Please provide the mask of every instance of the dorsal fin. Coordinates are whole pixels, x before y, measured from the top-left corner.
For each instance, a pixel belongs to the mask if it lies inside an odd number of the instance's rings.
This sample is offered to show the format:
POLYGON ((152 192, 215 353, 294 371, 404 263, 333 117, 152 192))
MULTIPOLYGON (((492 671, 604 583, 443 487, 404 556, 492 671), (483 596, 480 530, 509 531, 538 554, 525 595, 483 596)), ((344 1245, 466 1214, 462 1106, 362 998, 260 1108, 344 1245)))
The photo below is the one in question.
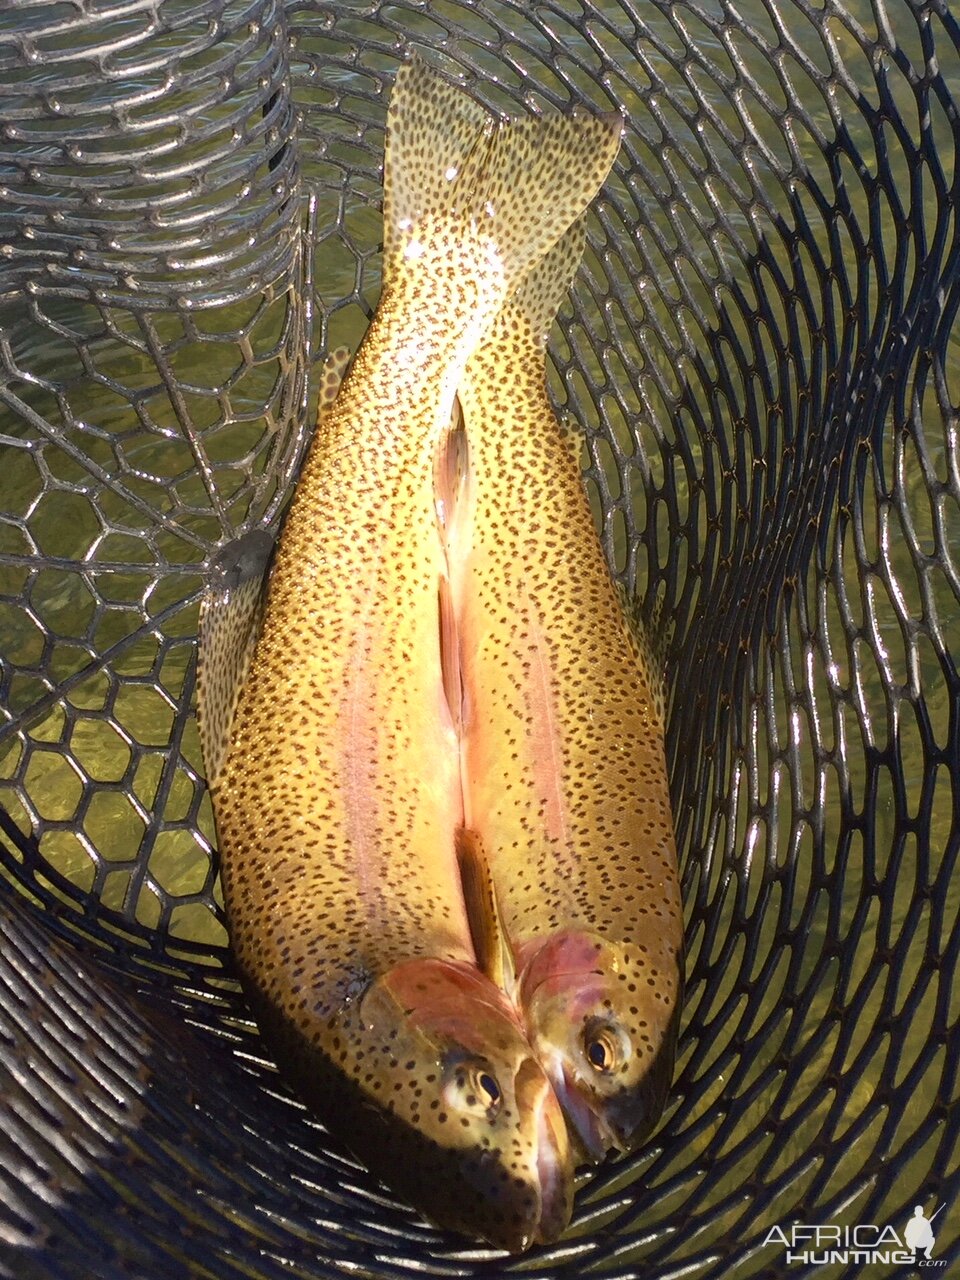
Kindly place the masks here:
POLYGON ((327 353, 322 367, 319 386, 317 414, 318 420, 332 405, 336 399, 345 373, 351 361, 352 353, 349 347, 341 346, 327 353))
POLYGON ((516 967, 514 955, 503 924, 493 878, 480 837, 477 832, 469 828, 459 827, 456 832, 455 841, 458 864, 471 934, 479 968, 491 981, 512 998, 516 988, 516 967))
MULTIPOLYGON (((276 535, 264 529, 254 529, 221 547, 211 565, 210 577, 201 606, 198 637, 197 719, 208 786, 214 787, 227 753, 237 704, 247 675, 261 627, 266 583, 276 535)), ((321 371, 318 398, 318 421, 334 403, 352 354, 345 345, 328 353, 321 371)))
POLYGON ((661 726, 665 723, 667 697, 665 668, 668 634, 668 629, 663 620, 663 600, 656 600, 648 623, 642 618, 640 601, 631 596, 619 581, 616 584, 620 598, 628 636, 637 659, 648 676, 653 702, 653 710, 661 726))
POLYGON ((235 711, 252 658, 262 619, 264 586, 274 546, 274 536, 265 530, 254 529, 221 548, 211 568, 211 578, 201 605, 199 632, 197 713, 203 759, 208 785, 215 785, 227 753, 235 711))

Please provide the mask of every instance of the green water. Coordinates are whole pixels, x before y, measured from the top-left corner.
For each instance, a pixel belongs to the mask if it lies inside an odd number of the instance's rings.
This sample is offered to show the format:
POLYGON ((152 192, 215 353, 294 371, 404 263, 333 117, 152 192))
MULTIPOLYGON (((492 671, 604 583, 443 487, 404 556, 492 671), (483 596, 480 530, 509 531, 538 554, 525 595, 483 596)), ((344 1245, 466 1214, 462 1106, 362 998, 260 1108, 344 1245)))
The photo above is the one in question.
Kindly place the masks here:
MULTIPOLYGON (((26 832, 41 823, 40 849, 62 876, 128 920, 212 947, 227 942, 212 908, 214 832, 194 719, 180 713, 193 688, 193 648, 202 582, 196 570, 211 545, 254 514, 276 510, 283 486, 271 478, 296 443, 276 400, 286 366, 280 352, 295 306, 282 292, 194 317, 157 317, 157 338, 182 384, 195 437, 186 438, 137 325, 116 311, 107 332, 101 313, 78 304, 7 304, 0 316, 19 366, 33 376, 13 386, 19 403, 51 426, 48 442, 9 404, 0 408, 6 513, 0 527, 0 653, 13 667, 0 732, 0 800, 26 832), (198 469, 198 439, 217 498, 214 504, 198 469), (35 548, 48 562, 33 576, 35 548)), ((554 14, 551 28, 584 65, 570 74, 578 92, 599 107, 616 100, 630 118, 629 145, 647 175, 610 180, 602 219, 640 227, 619 264, 602 255, 602 220, 595 215, 574 324, 553 342, 560 367, 576 356, 578 369, 552 387, 586 431, 582 460, 601 469, 613 496, 629 496, 634 528, 655 527, 657 564, 667 563, 678 536, 662 502, 648 509, 648 495, 671 483, 684 535, 677 576, 704 556, 708 523, 697 439, 669 410, 704 353, 694 310, 713 316, 735 283, 756 304, 759 289, 742 265, 763 238, 782 249, 779 233, 759 197, 767 191, 781 209, 789 171, 802 164, 830 189, 822 147, 836 132, 830 109, 841 110, 872 173, 876 154, 841 77, 825 100, 797 55, 784 56, 778 73, 756 53, 756 41, 777 42, 764 9, 754 0, 739 7, 745 27, 725 46, 692 11, 685 21, 689 43, 713 62, 711 75, 692 57, 689 67, 714 114, 693 127, 656 89, 682 45, 675 28, 654 14, 640 58, 626 52, 630 31, 615 4, 603 4, 588 42, 554 14), (696 160, 706 146, 731 160, 724 178, 735 190, 754 180, 758 198, 746 213, 730 206, 731 229, 711 224, 711 203, 724 200, 724 181, 699 179, 696 160), (589 282, 609 274, 633 291, 635 311, 596 305, 589 282), (733 50, 750 68, 737 90, 753 128, 733 116, 722 79, 735 72, 733 50), (803 118, 771 118, 763 99, 784 107, 784 79, 801 98, 803 118), (590 74, 602 48, 627 64, 603 84, 590 74), (664 449, 686 435, 693 467, 664 463, 664 449), (697 252, 674 278, 668 261, 682 234, 697 252), (750 153, 750 175, 720 134, 724 123, 750 153), (597 386, 614 444, 602 436, 597 386)), ((943 564, 921 558, 960 544, 960 507, 944 488, 933 503, 923 466, 944 485, 957 449, 929 388, 921 405, 925 460, 887 424, 885 453, 870 461, 864 499, 864 553, 878 568, 861 579, 851 526, 835 528, 822 595, 803 583, 785 621, 795 644, 761 668, 749 712, 758 721, 757 752, 735 755, 714 840, 715 856, 690 876, 727 924, 732 920, 736 885, 743 882, 748 912, 783 910, 793 931, 810 894, 814 831, 793 815, 815 805, 834 892, 819 892, 802 938, 795 935, 768 975, 764 1016, 775 1018, 794 951, 805 979, 812 973, 829 934, 844 936, 865 907, 848 994, 866 981, 872 956, 905 929, 917 886, 906 878, 886 919, 869 887, 867 851, 857 835, 840 871, 841 780, 827 754, 843 749, 855 812, 865 805, 865 748, 897 740, 912 807, 925 766, 914 705, 920 690, 936 743, 948 740, 948 689, 928 627, 956 633, 957 597, 943 564), (840 588, 865 635, 850 648, 841 619, 840 588), (789 892, 769 872, 791 866, 796 874, 789 892), (811 633, 805 646, 799 601, 805 591, 811 633), (867 643, 869 617, 877 618, 876 643, 867 643)), ((338 199, 319 190, 313 270, 323 323, 316 346, 357 345, 380 284, 375 248, 380 235, 375 183, 359 177, 345 194, 345 229, 333 229, 338 199)), ((847 1082, 849 1119, 868 1107, 884 1071, 881 1059, 853 1066, 883 993, 878 981, 875 1002, 841 1063, 834 1060, 839 1023, 811 1057, 796 1091, 802 1099, 829 1070, 847 1082)), ((306 182, 339 181, 340 167, 383 141, 377 123, 355 138, 325 115, 330 92, 303 85, 307 130, 335 130, 321 158, 304 148, 306 182)), ((733 1061, 721 1061, 739 1012, 702 1075, 690 1125, 709 1120, 659 1170, 664 1182, 712 1149, 733 1061)), ((830 965, 798 1024, 780 1017, 740 1084, 741 1091, 832 1018, 839 994, 830 965)), ((853 25, 831 20, 828 48, 793 10, 793 36, 820 73, 834 62, 874 101, 873 76, 853 25)), ((713 948, 702 928, 691 931, 689 970, 710 973, 726 963, 729 976, 691 988, 687 1017, 716 1018, 742 975, 742 947, 723 960, 724 926, 713 948)), ((764 1159, 766 1180, 798 1164, 830 1112, 833 1094, 825 1087, 820 1104, 779 1144, 771 1132, 764 1159)), ((953 784, 942 766, 934 786, 926 892, 934 888, 953 822, 953 784)), ((539 100, 516 68, 474 45, 492 104, 539 100)), ((878 877, 889 862, 895 829, 894 783, 884 774, 873 807, 878 877)), ((718 403, 720 474, 732 485, 738 412, 750 388, 718 403)), ((870 1156, 878 1135, 870 1129, 838 1162, 832 1185, 840 1188, 870 1156)), ((920 1051, 934 1015, 936 988, 930 983, 903 1035, 920 1051)), ((452 4, 406 16, 410 37, 429 43, 452 4)), ((913 1123, 930 1109, 943 1065, 924 1070, 913 1096, 913 1123)), ((607 540, 616 570, 628 569, 628 521, 616 513, 607 540)), ((901 984, 921 980, 922 941, 933 925, 927 906, 901 984)), ((944 374, 954 403, 960 400, 960 341, 951 342, 944 374)), ((905 1188, 923 1183, 931 1158, 922 1150, 900 1171, 905 1188)), ((550 44, 543 29, 511 9, 519 35, 539 50, 550 44)), ((824 254, 830 245, 818 211, 802 191, 797 194, 824 254)), ((935 109, 928 126, 947 157, 953 145, 949 121, 935 109)), ((853 213, 867 223, 863 183, 851 172, 847 186, 853 213)), ((761 1130, 773 1102, 769 1089, 756 1097, 750 1123, 761 1130)), ((944 887, 945 930, 960 909, 960 886, 944 887)), ((742 432, 746 476, 766 465, 742 432)), ((843 264, 851 273, 864 269, 842 227, 843 264)), ((902 41, 919 66, 923 56, 904 12, 902 41)), ((960 96, 960 67, 943 56, 940 72, 960 96)), ((914 137, 916 105, 891 79, 914 137)), ((870 5, 851 6, 867 34, 876 29, 870 5)), ((782 331, 788 317, 770 285, 765 294, 782 331)), ((809 284, 819 273, 807 249, 796 259, 809 284)), ((369 49, 361 66, 393 66, 389 55, 369 49)), ((300 36, 299 50, 322 50, 325 35, 300 36)), ((777 333, 759 326, 760 349, 774 351, 777 333)), ((881 223, 892 244, 895 213, 884 204, 881 223)), ((909 189, 907 168, 893 161, 901 189, 909 189)), ((601 501, 593 482, 587 484, 599 521, 601 501)), ((731 1209, 725 1224, 735 1233, 740 1209, 731 1209)), ((551 95, 571 92, 554 78, 551 95)))

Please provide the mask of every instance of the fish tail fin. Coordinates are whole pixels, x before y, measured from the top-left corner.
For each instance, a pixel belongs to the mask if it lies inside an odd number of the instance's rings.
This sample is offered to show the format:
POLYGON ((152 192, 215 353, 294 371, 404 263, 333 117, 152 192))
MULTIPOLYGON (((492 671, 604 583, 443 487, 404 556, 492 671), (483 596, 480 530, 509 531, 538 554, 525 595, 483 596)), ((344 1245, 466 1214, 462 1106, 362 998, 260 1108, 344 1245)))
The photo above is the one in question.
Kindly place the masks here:
POLYGON ((463 183, 456 179, 466 159, 488 142, 496 123, 491 115, 463 91, 447 83, 418 58, 413 57, 399 67, 388 107, 384 161, 384 194, 383 199, 385 272, 398 259, 412 245, 425 218, 447 208, 463 183))
POLYGON ((460 89, 451 85, 416 58, 404 64, 398 71, 388 113, 384 176, 384 285, 410 261, 431 255, 455 269, 460 279, 479 272, 491 317, 527 274, 589 205, 608 174, 619 148, 624 123, 618 113, 593 115, 582 112, 508 120, 496 119, 460 89))
POLYGON ((517 291, 503 309, 498 320, 498 327, 512 325, 517 312, 533 332, 536 341, 545 349, 552 325, 576 275, 583 254, 585 243, 584 218, 580 217, 566 232, 547 254, 528 274, 517 291))

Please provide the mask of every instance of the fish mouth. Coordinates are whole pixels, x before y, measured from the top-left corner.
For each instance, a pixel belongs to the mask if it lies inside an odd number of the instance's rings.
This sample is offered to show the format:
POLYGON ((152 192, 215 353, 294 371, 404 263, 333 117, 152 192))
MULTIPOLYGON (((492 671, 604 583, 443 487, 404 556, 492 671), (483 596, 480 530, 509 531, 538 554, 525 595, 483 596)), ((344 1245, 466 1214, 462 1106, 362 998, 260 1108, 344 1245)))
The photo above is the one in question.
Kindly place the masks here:
POLYGON ((569 1223, 572 1210, 572 1171, 568 1131, 561 1109, 548 1080, 537 1064, 529 1062, 529 1074, 522 1068, 517 1080, 518 1103, 529 1105, 535 1117, 534 1139, 536 1143, 534 1165, 537 1180, 538 1202, 537 1221, 531 1224, 533 1241, 544 1244, 551 1243, 559 1238, 569 1223))
POLYGON ((535 1238, 539 1243, 548 1244, 558 1239, 568 1224, 571 1216, 572 1202, 568 1147, 568 1137, 562 1114, 549 1092, 537 1118, 537 1153, 536 1164, 540 1194, 540 1216, 535 1238))
POLYGON ((574 1145, 580 1158, 577 1163, 600 1164, 611 1150, 621 1154, 625 1149, 611 1127, 592 1109, 578 1086, 578 1081, 563 1062, 555 1062, 551 1073, 557 1098, 573 1130, 574 1145))

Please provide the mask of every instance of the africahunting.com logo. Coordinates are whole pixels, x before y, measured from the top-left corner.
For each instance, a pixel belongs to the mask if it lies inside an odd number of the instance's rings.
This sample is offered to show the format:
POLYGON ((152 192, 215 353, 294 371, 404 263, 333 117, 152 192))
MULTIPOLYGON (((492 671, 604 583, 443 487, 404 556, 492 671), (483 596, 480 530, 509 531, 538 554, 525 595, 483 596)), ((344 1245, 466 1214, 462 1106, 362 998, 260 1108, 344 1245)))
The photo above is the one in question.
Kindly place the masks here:
POLYGON ((916 1206, 913 1213, 899 1233, 894 1227, 863 1223, 850 1225, 793 1223, 788 1228, 772 1227, 765 1238, 764 1245, 777 1245, 786 1250, 784 1262, 788 1264, 796 1263, 806 1266, 864 1264, 910 1265, 918 1267, 944 1267, 946 1262, 932 1258, 935 1242, 932 1222, 941 1211, 942 1205, 928 1218, 922 1206, 916 1206))

